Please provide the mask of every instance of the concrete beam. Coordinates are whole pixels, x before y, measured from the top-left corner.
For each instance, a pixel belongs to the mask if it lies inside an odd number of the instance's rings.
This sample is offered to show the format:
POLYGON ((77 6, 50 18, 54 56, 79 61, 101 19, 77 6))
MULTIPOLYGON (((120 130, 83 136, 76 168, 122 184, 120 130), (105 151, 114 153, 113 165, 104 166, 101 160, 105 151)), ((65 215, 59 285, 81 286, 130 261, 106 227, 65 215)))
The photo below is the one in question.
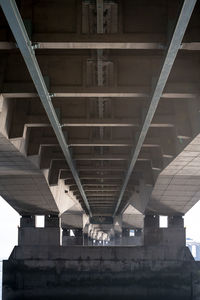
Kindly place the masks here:
MULTIPOLYGON (((45 42, 39 41, 41 42, 35 42, 36 48, 37 46, 36 51, 39 50, 46 50, 46 49, 50 50, 81 49, 117 49, 126 50, 130 49, 135 50, 165 50, 167 46, 163 43, 155 42, 156 43, 146 42, 102 42, 83 42, 85 41, 79 42, 45 42)), ((180 45, 180 50, 191 51, 200 51, 200 43, 198 42, 185 42, 180 45)), ((14 50, 18 49, 16 45, 16 43, 10 42, 5 42, 1 41, 0 44, 0 50, 14 50)), ((103 36, 102 39, 104 38, 103 36)))
MULTIPOLYGON (((92 141, 84 139, 78 140, 77 140, 73 139, 75 140, 69 140, 69 146, 74 147, 129 147, 133 146, 133 143, 130 142, 130 140, 118 140, 112 139, 112 141, 108 140, 94 140, 92 141)), ((160 144, 152 143, 148 142, 142 145, 145 148, 151 148, 160 147, 160 144)))
MULTIPOLYGON (((84 119, 66 119, 68 120, 63 119, 62 122, 62 127, 139 127, 140 125, 138 121, 139 120, 130 119, 132 120, 127 119, 123 120, 124 119, 114 119, 116 120, 109 119, 105 119, 101 120, 97 119, 90 119, 89 122, 84 119)), ((166 117, 167 116, 163 116, 163 119, 166 119, 166 121, 162 120, 162 122, 156 122, 156 118, 151 124, 150 127, 157 128, 163 128, 174 127, 174 125, 171 121, 171 115, 169 118, 169 122, 166 117)))
MULTIPOLYGON (((103 120, 95 119, 88 119, 90 120, 73 118, 67 119, 63 118, 62 120, 61 127, 139 127, 140 123, 138 119, 101 119, 103 120)), ((47 127, 51 126, 46 116, 32 115, 28 115, 25 120, 25 125, 28 127, 47 127)), ((174 127, 173 121, 173 117, 170 115, 171 116, 167 116, 163 115, 165 116, 160 116, 156 117, 150 125, 151 128, 169 128, 174 127)))
MULTIPOLYGON (((115 180, 122 179, 122 176, 110 175, 81 175, 80 178, 81 180, 86 179, 88 180, 93 179, 111 179, 115 180)), ((61 179, 67 179, 65 180, 73 178, 72 175, 67 172, 65 175, 65 171, 61 171, 60 178, 61 179)))
MULTIPOLYGON (((86 160, 93 161, 103 160, 114 161, 120 161, 129 160, 129 156, 125 155, 113 155, 115 154, 107 155, 94 155, 87 154, 83 155, 76 155, 74 158, 74 160, 78 161, 79 160, 83 160, 88 161, 86 160)), ((138 158, 137 161, 147 161, 152 160, 149 158, 138 158)))
MULTIPOLYGON (((68 87, 62 85, 56 86, 51 85, 51 95, 56 98, 93 98, 97 98, 101 97, 106 98, 131 98, 134 102, 135 98, 142 100, 148 98, 151 94, 151 86, 145 86, 119 87, 100 86, 94 87, 76 87, 76 92, 74 92, 74 86, 68 87)), ((200 93, 199 86, 193 82, 189 82, 185 85, 177 82, 176 84, 168 83, 166 89, 162 94, 161 99, 178 99, 182 100, 185 99, 196 99, 200 93)), ((7 82, 6 84, 5 81, 2 90, 2 96, 5 98, 31 98, 33 99, 38 97, 38 95, 35 91, 34 86, 29 84, 25 82, 11 83, 7 82)))

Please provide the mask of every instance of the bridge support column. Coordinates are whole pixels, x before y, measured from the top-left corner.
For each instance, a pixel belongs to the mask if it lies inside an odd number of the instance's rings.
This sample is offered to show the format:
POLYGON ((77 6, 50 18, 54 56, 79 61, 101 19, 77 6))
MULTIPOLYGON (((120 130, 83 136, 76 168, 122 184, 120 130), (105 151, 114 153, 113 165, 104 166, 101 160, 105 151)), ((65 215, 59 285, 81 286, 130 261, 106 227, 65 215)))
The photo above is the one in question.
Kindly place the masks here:
POLYGON ((79 246, 83 245, 83 230, 80 228, 72 228, 74 229, 67 228, 63 228, 62 245, 64 246, 81 245, 79 246))
POLYGON ((122 241, 122 216, 116 216, 114 219, 114 233, 115 245, 121 245, 122 241))
POLYGON ((86 233, 84 229, 83 234, 83 245, 85 246, 89 245, 89 237, 87 231, 86 233))
POLYGON ((75 245, 83 245, 83 229, 79 228, 75 229, 74 228, 75 241, 75 245))
POLYGON ((60 221, 58 216, 56 215, 51 215, 45 216, 45 227, 43 228, 39 228, 35 227, 35 216, 29 216, 22 216, 20 222, 20 226, 18 232, 18 245, 21 246, 41 246, 43 245, 48 246, 59 245, 61 244, 60 227, 60 221))
POLYGON ((168 219, 168 228, 159 228, 159 216, 157 215, 146 215, 144 221, 144 245, 147 246, 161 246, 170 247, 170 249, 180 249, 184 247, 186 242, 184 225, 183 218, 182 216, 169 216, 168 219))
POLYGON ((129 230, 130 232, 129 228, 122 228, 122 238, 130 237, 129 236, 129 230))
POLYGON ((142 235, 142 229, 141 228, 137 228, 135 231, 135 236, 141 237, 142 235))
POLYGON ((157 215, 146 215, 144 219, 144 244, 147 245, 153 245, 157 244, 157 233, 159 229, 159 216, 157 215))
POLYGON ((126 228, 123 228, 122 231, 122 245, 139 246, 143 245, 142 230, 137 228, 134 228, 136 229, 131 228, 132 229, 134 230, 133 235, 130 235, 130 228, 126 228))
POLYGON ((169 216, 168 219, 168 227, 171 228, 184 228, 184 221, 182 216, 169 216))
POLYGON ((89 215, 88 217, 85 213, 83 216, 83 245, 88 246, 89 244, 89 224, 90 226, 89 219, 89 215))

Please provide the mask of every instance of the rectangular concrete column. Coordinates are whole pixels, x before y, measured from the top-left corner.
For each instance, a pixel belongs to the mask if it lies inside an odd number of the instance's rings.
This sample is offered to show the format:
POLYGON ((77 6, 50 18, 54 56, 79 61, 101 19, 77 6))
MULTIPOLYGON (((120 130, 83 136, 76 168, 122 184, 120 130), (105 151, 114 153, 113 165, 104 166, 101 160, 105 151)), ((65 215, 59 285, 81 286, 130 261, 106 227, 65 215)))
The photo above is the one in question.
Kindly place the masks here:
POLYGON ((168 219, 168 227, 171 228, 184 228, 184 220, 182 216, 169 216, 168 219))
POLYGON ((141 228, 137 228, 136 230, 135 228, 135 236, 141 237, 142 235, 142 229, 141 228))
POLYGON ((159 228, 159 216, 157 215, 145 215, 144 222, 144 228, 147 229, 154 229, 159 228))
POLYGON ((144 245, 156 245, 158 242, 158 236, 157 236, 159 229, 159 216, 157 215, 145 215, 144 222, 144 245))
POLYGON ((92 246, 93 242, 93 228, 92 224, 89 224, 88 229, 88 245, 91 246, 92 246))
POLYGON ((123 228, 122 231, 122 245, 127 246, 142 246, 143 244, 142 230, 137 228, 123 228), (130 229, 132 229, 134 230, 134 234, 132 237, 130 234, 130 229))
POLYGON ((122 241, 122 217, 120 214, 118 217, 117 215, 114 219, 114 235, 115 245, 121 245, 122 241))
POLYGON ((83 245, 87 246, 88 244, 89 246, 89 223, 90 225, 89 220, 89 216, 85 214, 83 214, 83 245))
POLYGON ((83 245, 85 246, 89 245, 89 238, 88 234, 89 233, 83 232, 83 245))
POLYGON ((67 228, 63 228, 62 244, 63 246, 78 245, 82 246, 83 244, 83 230, 80 228, 72 228, 74 229, 67 228), (73 233, 73 235, 70 235, 70 229, 73 233))
POLYGON ((60 229, 60 224, 59 217, 56 215, 47 215, 49 216, 45 216, 45 227, 43 228, 39 228, 35 227, 35 216, 22 216, 20 222, 20 226, 18 230, 18 245, 21 246, 44 246, 59 245, 61 244, 60 229))
POLYGON ((83 229, 79 228, 78 228, 74 230, 74 232, 76 240, 76 245, 83 245, 83 229))
POLYGON ((185 246, 185 232, 183 218, 182 216, 169 216, 168 219, 168 228, 159 228, 159 216, 157 215, 146 215, 144 221, 144 245, 147 246, 164 246, 176 249, 181 248, 185 246))
POLYGON ((122 238, 129 237, 129 230, 130 232, 129 228, 122 228, 122 238))
POLYGON ((170 235, 171 241, 174 247, 182 247, 186 246, 186 234, 184 226, 184 221, 183 216, 179 215, 174 215, 176 216, 169 216, 168 219, 168 231, 170 235))

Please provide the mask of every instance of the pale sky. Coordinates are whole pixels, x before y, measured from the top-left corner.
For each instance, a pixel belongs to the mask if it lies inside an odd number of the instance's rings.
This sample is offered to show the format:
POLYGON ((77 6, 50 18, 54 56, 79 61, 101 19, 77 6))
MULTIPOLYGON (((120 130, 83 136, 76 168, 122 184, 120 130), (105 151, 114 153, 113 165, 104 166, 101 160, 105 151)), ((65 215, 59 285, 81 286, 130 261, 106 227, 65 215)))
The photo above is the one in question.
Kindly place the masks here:
POLYGON ((13 248, 17 243, 17 235, 20 217, 18 213, 1 197, 0 198, 0 260, 5 259, 7 259, 11 252, 13 248))
MULTIPOLYGON (((19 225, 20 216, 9 204, 0 197, 0 260, 8 258, 13 248, 17 243, 17 229, 19 225)), ((197 241, 200 241, 200 201, 186 214, 185 218, 186 236, 191 238, 197 241)))

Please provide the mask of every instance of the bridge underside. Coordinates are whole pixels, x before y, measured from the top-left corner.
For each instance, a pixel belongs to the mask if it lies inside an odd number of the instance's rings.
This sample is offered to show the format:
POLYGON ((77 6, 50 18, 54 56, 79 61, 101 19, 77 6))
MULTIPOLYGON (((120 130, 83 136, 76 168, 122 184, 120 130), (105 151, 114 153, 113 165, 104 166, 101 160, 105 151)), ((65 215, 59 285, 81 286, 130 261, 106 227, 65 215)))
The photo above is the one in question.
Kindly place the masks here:
POLYGON ((4 263, 4 288, 3 299, 55 299, 57 293, 59 299, 84 296, 91 297, 139 297, 144 300, 148 296, 166 299, 199 299, 198 264, 194 262, 185 244, 184 214, 200 200, 200 91, 199 87, 200 69, 200 2, 193 0, 142 0, 138 1, 124 0, 87 0, 36 0, 0 0, 0 105, 0 194, 21 216, 18 245, 8 261, 4 263), (36 228, 35 221, 37 215, 43 215, 45 220, 44 228, 36 228), (159 228, 159 216, 166 216, 168 221, 167 228, 159 228), (79 284, 80 290, 74 290, 79 284))

